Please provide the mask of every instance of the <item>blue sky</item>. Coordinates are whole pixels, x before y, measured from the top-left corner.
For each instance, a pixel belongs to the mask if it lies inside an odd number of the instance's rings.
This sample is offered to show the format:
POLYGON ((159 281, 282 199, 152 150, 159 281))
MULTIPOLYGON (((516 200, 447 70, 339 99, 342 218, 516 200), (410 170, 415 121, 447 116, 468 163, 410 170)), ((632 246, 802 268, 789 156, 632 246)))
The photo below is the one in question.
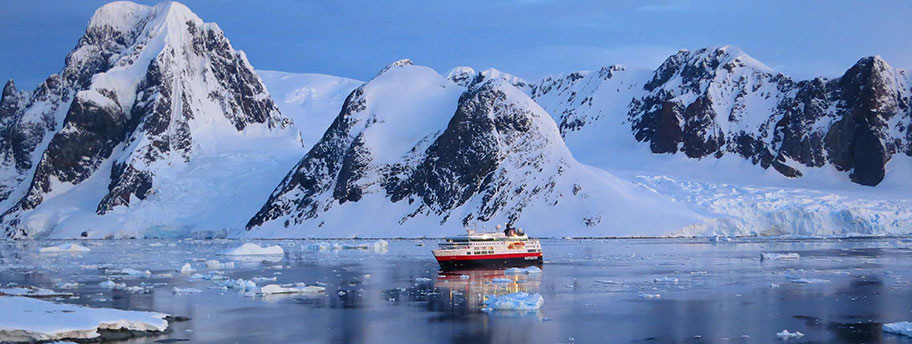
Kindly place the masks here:
MULTIPOLYGON (((207 22, 218 22, 236 48, 244 50, 255 68, 299 72, 315 72, 367 79, 388 63, 404 57, 442 72, 463 64, 480 69, 491 67, 532 79, 547 75, 617 64, 654 68, 677 49, 733 44, 776 70, 800 79, 818 75, 839 76, 862 56, 879 54, 895 67, 912 68, 912 45, 908 37, 912 32, 912 1, 684 1, 678 2, 610 1, 490 0, 468 1, 300 1, 296 0, 252 1, 187 0, 183 2, 207 22)), ((0 79, 14 78, 21 87, 30 88, 62 67, 65 55, 75 46, 94 10, 107 1, 13 0, 0 2, 0 79)), ((137 1, 153 5, 158 1, 137 1)))

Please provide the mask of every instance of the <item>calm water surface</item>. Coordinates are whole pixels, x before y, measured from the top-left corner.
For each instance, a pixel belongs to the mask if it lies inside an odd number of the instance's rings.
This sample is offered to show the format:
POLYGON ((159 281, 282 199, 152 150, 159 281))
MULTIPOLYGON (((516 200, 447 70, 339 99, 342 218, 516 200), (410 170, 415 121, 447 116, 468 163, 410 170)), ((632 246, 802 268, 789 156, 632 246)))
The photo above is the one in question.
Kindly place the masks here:
POLYGON ((806 335, 789 343, 912 343, 910 338, 881 333, 881 323, 912 320, 912 241, 902 238, 877 239, 805 240, 745 240, 721 243, 674 239, 626 240, 543 240, 545 262, 541 276, 506 276, 499 269, 441 273, 430 252, 435 240, 391 240, 388 251, 360 250, 330 250, 313 252, 311 240, 261 241, 263 245, 282 245, 287 255, 275 262, 236 261, 234 268, 217 270, 231 279, 275 278, 275 283, 306 283, 326 286, 325 294, 251 297, 218 288, 217 282, 177 272, 188 261, 200 274, 208 274, 204 260, 233 261, 218 253, 243 243, 230 240, 195 240, 173 241, 139 240, 82 242, 93 250, 83 254, 38 254, 38 248, 60 242, 0 242, 0 284, 30 285, 55 289, 63 282, 79 282, 79 288, 70 290, 79 297, 60 302, 138 310, 150 310, 191 317, 189 321, 172 324, 173 332, 155 337, 132 339, 129 343, 173 342, 181 339, 196 343, 250 343, 254 342, 333 343, 757 343, 783 342, 774 335, 781 330, 800 331, 806 335), (481 312, 481 303, 485 294, 503 294, 518 291, 540 293, 546 302, 538 312, 481 312), (111 278, 128 286, 149 285, 150 293, 138 293, 104 289, 97 284, 111 278), (799 252, 799 260, 760 261, 760 252, 799 252), (152 271, 151 278, 127 278, 110 274, 123 267, 152 271), (201 289, 197 294, 173 294, 173 287, 201 289))

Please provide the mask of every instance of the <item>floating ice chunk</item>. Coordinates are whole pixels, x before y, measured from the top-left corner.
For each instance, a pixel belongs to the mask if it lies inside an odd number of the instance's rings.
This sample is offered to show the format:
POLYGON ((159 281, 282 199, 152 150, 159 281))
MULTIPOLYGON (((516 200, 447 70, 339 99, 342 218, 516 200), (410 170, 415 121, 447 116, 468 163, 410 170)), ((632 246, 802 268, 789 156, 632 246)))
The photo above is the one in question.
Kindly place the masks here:
POLYGON ((468 279, 471 277, 468 275, 463 274, 458 277, 461 279, 468 279))
POLYGON ((66 297, 73 296, 73 294, 68 292, 58 292, 53 290, 29 286, 21 286, 23 287, 0 288, 0 295, 13 296, 20 296, 41 298, 62 297, 66 297))
POLYGON ((68 244, 62 244, 57 246, 45 247, 40 248, 39 251, 41 253, 56 253, 67 252, 71 253, 88 252, 92 249, 75 243, 70 243, 68 244))
POLYGON ((264 282, 271 281, 273 282, 277 280, 277 277, 254 277, 252 280, 255 282, 264 282))
POLYGON ((716 235, 712 236, 709 240, 711 242, 730 242, 731 240, 732 239, 726 236, 716 235))
POLYGON ((659 294, 653 294, 643 293, 638 295, 639 298, 648 299, 657 299, 661 298, 661 295, 659 294))
POLYGON ((796 339, 804 336, 804 334, 798 331, 792 332, 787 331, 789 330, 784 330, 782 331, 777 333, 776 336, 781 339, 786 341, 790 339, 796 339))
POLYGON ((539 294, 530 294, 523 292, 515 293, 497 296, 498 295, 486 295, 486 299, 484 302, 485 307, 481 310, 487 311, 498 310, 537 310, 543 305, 544 301, 543 297, 539 294))
POLYGON ((205 274, 201 274, 197 273, 192 275, 189 279, 194 280, 223 280, 227 278, 223 276, 221 272, 217 271, 210 271, 205 274))
POLYGON ((389 247, 389 243, 385 240, 380 239, 382 240, 378 240, 371 244, 371 247, 374 252, 381 253, 387 252, 389 247))
POLYGON ((828 283, 832 282, 830 280, 813 278, 803 278, 795 276, 788 276, 787 278, 791 283, 802 284, 811 284, 828 283))
POLYGON ((168 327, 167 314, 152 312, 134 311, 100 308, 92 308, 68 304, 63 304, 22 297, 0 297, 0 330, 0 342, 29 342, 67 340, 87 340, 99 337, 98 330, 111 330, 141 333, 164 332, 168 327))
POLYGON ((181 267, 180 272, 182 274, 188 274, 194 271, 195 271, 192 267, 190 263, 186 263, 181 267))
POLYGON ((238 247, 224 252, 223 253, 224 255, 235 256, 260 255, 284 255, 284 251, 281 247, 277 245, 271 246, 265 248, 256 244, 250 243, 246 243, 238 247))
POLYGON ((531 267, 521 268, 510 268, 505 270, 503 274, 510 275, 533 274, 538 274, 543 273, 541 269, 535 266, 529 266, 531 267))
POLYGON ((430 282, 431 280, 430 278, 424 277, 417 277, 419 278, 415 278, 415 282, 422 283, 430 282))
POLYGON ((172 288, 172 293, 177 294, 187 294, 200 293, 203 291, 202 290, 195 288, 181 288, 176 287, 172 288))
POLYGON ((57 287, 61 289, 74 289, 78 288, 79 284, 80 283, 74 282, 61 282, 57 284, 57 287))
POLYGON ((107 280, 100 283, 99 284, 100 287, 113 290, 116 289, 125 289, 126 287, 127 286, 123 283, 115 283, 115 282, 111 280, 107 280))
POLYGON ((912 322, 906 321, 902 321, 904 322, 888 323, 883 324, 883 332, 891 333, 906 336, 912 337, 912 322))
POLYGON ((149 277, 153 274, 148 270, 141 270, 129 268, 126 268, 116 272, 120 274, 126 275, 132 277, 134 277, 143 278, 149 277))
POLYGON ((621 284, 621 282, 610 280, 595 280, 594 282, 596 283, 610 285, 616 285, 621 284))
POLYGON ((790 253, 761 253, 761 260, 796 260, 800 258, 799 254, 794 252, 790 253))
POLYGON ((129 286, 124 289, 126 292, 131 293, 145 294, 151 292, 151 287, 137 286, 129 286))
POLYGON ((332 247, 329 243, 323 242, 319 242, 315 243, 312 243, 306 246, 302 247, 304 251, 311 252, 317 252, 328 251, 332 249, 332 247))
POLYGON ((504 278, 495 278, 491 280, 492 283, 499 284, 508 284, 514 282, 512 279, 504 278))
POLYGON ((664 276, 659 278, 654 279, 654 283, 674 284, 678 284, 678 279, 676 278, 664 276))
POLYGON ((206 263, 208 269, 215 270, 222 269, 223 265, 217 260, 208 260, 204 263, 206 263))
POLYGON ((222 286, 229 289, 237 290, 243 292, 251 291, 255 291, 257 287, 256 283, 253 281, 241 279, 230 279, 222 283, 222 286))
POLYGON ((282 286, 275 284, 270 284, 260 288, 260 293, 264 295, 289 294, 319 293, 325 292, 325 288, 318 286, 306 286, 302 284, 298 285, 294 285, 282 286))

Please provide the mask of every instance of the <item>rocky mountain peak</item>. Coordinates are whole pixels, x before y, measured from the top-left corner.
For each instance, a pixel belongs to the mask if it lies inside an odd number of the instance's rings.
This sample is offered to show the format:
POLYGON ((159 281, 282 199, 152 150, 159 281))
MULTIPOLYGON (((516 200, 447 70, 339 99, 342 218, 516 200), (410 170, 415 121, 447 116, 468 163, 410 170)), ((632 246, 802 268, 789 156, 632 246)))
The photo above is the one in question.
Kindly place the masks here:
POLYGON ((5 83, 0 96, 4 98, 13 96, 18 94, 19 93, 15 85, 14 81, 11 79, 5 83))
POLYGON ((671 84, 679 84, 681 89, 698 91, 701 87, 705 87, 708 81, 712 81, 721 71, 732 73, 739 69, 745 68, 764 73, 773 73, 773 70, 746 54, 738 47, 727 45, 719 47, 702 48, 693 51, 681 50, 664 61, 655 72, 654 78, 644 85, 644 90, 651 91, 663 86, 667 87, 671 84), (678 81, 671 83, 677 77, 678 81))
POLYGON ((446 78, 463 87, 469 87, 476 82, 476 78, 480 75, 473 69, 474 68, 463 66, 453 68, 448 74, 446 78))
POLYGON ((389 64, 379 71, 374 77, 375 78, 376 78, 391 70, 395 68, 414 65, 412 61, 411 60, 406 58, 407 59, 401 59, 389 64))

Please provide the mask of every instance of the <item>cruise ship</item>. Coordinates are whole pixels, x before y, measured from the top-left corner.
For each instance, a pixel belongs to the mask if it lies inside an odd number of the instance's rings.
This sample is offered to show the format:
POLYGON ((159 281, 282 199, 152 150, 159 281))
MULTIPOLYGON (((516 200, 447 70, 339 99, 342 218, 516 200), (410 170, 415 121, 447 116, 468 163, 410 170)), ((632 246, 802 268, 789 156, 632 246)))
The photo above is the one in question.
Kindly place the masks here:
POLYGON ((514 227, 508 224, 501 233, 501 226, 497 225, 498 232, 478 232, 468 229, 466 234, 447 238, 439 244, 439 248, 432 251, 441 268, 446 269, 474 268, 479 267, 497 268, 504 267, 522 267, 542 264, 543 260, 542 248, 538 240, 529 239, 522 229, 514 227))

